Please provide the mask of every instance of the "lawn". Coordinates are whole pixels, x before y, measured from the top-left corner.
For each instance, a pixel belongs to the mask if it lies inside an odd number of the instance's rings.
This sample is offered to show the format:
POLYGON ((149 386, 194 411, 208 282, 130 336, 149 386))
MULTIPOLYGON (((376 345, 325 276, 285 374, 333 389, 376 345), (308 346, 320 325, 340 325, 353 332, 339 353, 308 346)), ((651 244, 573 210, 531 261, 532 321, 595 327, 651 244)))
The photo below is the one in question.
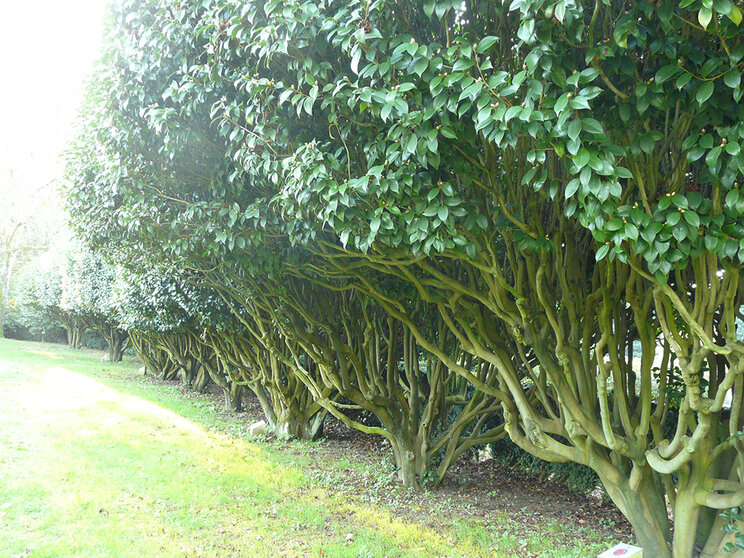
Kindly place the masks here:
POLYGON ((322 448, 330 442, 292 442, 249 438, 245 432, 249 417, 216 411, 216 399, 185 394, 178 386, 144 380, 133 360, 115 364, 101 362, 101 352, 71 350, 63 346, 0 339, 0 530, 0 557, 39 556, 139 557, 144 556, 325 556, 329 557, 466 556, 523 556, 588 557, 606 549, 611 541, 599 542, 599 534, 574 525, 538 522, 526 529, 504 514, 490 514, 489 518, 464 518, 433 502, 430 510, 407 516, 396 513, 362 491, 336 490, 328 480, 354 464, 322 448))

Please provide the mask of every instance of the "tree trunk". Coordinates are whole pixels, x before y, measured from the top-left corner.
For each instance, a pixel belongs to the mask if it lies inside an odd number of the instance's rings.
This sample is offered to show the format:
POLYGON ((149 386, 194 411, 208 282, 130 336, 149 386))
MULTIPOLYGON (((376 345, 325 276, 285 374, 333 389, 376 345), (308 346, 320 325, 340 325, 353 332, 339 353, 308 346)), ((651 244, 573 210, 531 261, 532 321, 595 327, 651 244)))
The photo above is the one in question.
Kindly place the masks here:
POLYGON ((123 354, 120 345, 114 344, 109 347, 109 362, 119 362, 123 359, 123 354))
POLYGON ((76 349, 82 348, 84 339, 84 336, 86 328, 83 326, 76 325, 72 327, 73 337, 72 347, 76 349))
POLYGON ((229 387, 223 387, 223 392, 224 392, 226 408, 231 411, 237 412, 241 412, 243 409, 242 394, 243 386, 235 382, 229 382, 229 387))
POLYGON ((159 372, 159 376, 162 380, 167 381, 177 381, 178 377, 179 367, 175 363, 168 361, 159 372))
MULTIPOLYGON (((637 487, 631 488, 627 479, 619 486, 612 483, 600 475, 601 480, 610 497, 620 510, 630 522, 639 545, 643 548, 643 555, 657 558, 671 558, 670 545, 670 529, 666 506, 661 492, 657 489, 650 469, 643 472, 643 478, 637 487)), ((680 555, 680 558, 691 558, 691 555, 680 555)))
POLYGON ((203 366, 198 366, 198 370, 191 386, 193 390, 199 393, 203 393, 209 385, 210 381, 210 377, 205 367, 203 366))
POLYGON ((426 459, 424 455, 423 449, 417 441, 415 437, 411 438, 405 434, 390 429, 388 430, 392 435, 392 443, 393 451, 398 471, 398 478, 404 487, 420 490, 422 478, 426 470, 426 459))
POLYGON ((313 441, 318 439, 322 436, 325 413, 318 413, 308 420, 305 416, 288 409, 279 414, 275 422, 269 421, 275 435, 280 438, 285 437, 297 438, 302 440, 313 441))
POLYGON ((238 412, 243 411, 242 402, 242 385, 230 379, 227 369, 222 367, 220 362, 206 360, 203 365, 203 368, 206 372, 211 380, 221 388, 222 388, 225 399, 226 408, 231 411, 238 412))
POLYGON ((97 329, 102 336, 106 339, 108 346, 108 357, 110 362, 121 362, 128 338, 127 333, 115 326, 107 323, 97 329))
POLYGON ((123 336, 115 332, 108 341, 108 353, 110 362, 120 362, 123 357, 123 336))
POLYGON ((267 388, 259 382, 255 381, 247 385, 257 397, 265 416, 267 424, 277 437, 292 437, 312 441, 322 437, 324 420, 327 413, 323 410, 314 412, 310 418, 306 417, 308 413, 299 411, 295 405, 275 402, 267 388))
POLYGON ((673 557, 682 556, 693 556, 693 551, 698 531, 698 520, 700 513, 700 507, 695 500, 695 487, 678 491, 674 508, 674 529, 672 551, 673 557))
POLYGON ((73 324, 66 326, 68 342, 69 346, 75 349, 78 349, 82 347, 85 327, 73 324))
POLYGON ((412 488, 418 490, 421 488, 420 480, 416 474, 416 467, 414 455, 409 449, 400 455, 396 455, 396 459, 399 468, 398 471, 398 477, 403 486, 407 488, 412 488))
POLYGON ((196 371, 194 367, 191 366, 181 367, 183 374, 183 385, 189 388, 191 387, 196 376, 196 371))

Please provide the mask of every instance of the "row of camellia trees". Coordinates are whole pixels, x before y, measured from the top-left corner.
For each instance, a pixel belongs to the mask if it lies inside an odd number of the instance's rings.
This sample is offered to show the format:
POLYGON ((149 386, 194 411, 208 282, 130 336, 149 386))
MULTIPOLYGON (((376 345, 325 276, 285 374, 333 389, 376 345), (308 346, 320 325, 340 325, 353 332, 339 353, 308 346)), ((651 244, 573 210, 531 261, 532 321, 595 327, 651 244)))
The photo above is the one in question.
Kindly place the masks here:
POLYGON ((40 334, 43 341, 44 333, 60 330, 63 340, 65 332, 68 344, 75 348, 82 348, 86 330, 91 330, 107 344, 109 361, 120 361, 128 345, 128 334, 121 328, 120 307, 121 276, 117 269, 100 255, 78 247, 73 247, 55 259, 50 252, 40 259, 45 261, 33 260, 22 270, 12 314, 15 322, 32 334, 40 334))
POLYGON ((128 272, 143 304, 125 326, 142 360, 165 376, 182 367, 198 385, 207 375, 225 388, 228 403, 242 385, 254 390, 276 432, 313 439, 329 413, 348 425, 389 439, 403 483, 417 487, 427 473, 441 479, 451 462, 472 446, 507 436, 526 451, 547 461, 580 463, 593 469, 651 557, 723 556, 728 508, 744 505, 744 351, 740 319, 744 252, 744 136, 742 11, 730 0, 641 1, 515 0, 510 2, 461 0, 240 0, 121 0, 113 10, 105 55, 90 90, 81 134, 70 154, 67 194, 74 227, 87 244, 128 272), (377 418, 372 427, 357 420, 361 409, 377 418))

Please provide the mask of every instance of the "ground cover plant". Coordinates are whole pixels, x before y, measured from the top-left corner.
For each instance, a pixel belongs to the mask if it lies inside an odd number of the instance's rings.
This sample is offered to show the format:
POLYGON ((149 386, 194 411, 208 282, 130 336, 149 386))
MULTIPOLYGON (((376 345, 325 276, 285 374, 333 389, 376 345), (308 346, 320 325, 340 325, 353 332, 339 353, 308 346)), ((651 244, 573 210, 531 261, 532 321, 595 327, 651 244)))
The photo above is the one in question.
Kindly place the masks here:
MULTIPOLYGON (((84 129, 70 156, 67 192, 74 225, 85 242, 134 270, 161 264, 189 283, 215 291, 244 328, 238 332, 271 356, 275 389, 303 390, 325 413, 390 440, 401 481, 412 488, 446 473, 448 450, 504 436, 538 459, 589 466, 630 523, 647 554, 661 556, 725 555, 729 517, 721 512, 744 504, 742 425, 741 261, 744 256, 741 66, 744 55, 741 9, 727 0, 663 2, 516 0, 512 2, 240 2, 211 0, 190 6, 174 1, 126 0, 111 13, 110 42, 85 110, 84 129), (372 428, 352 419, 361 410, 377 417, 372 428)), ((240 362, 221 329, 204 326, 196 337, 210 340, 224 366, 240 362)))

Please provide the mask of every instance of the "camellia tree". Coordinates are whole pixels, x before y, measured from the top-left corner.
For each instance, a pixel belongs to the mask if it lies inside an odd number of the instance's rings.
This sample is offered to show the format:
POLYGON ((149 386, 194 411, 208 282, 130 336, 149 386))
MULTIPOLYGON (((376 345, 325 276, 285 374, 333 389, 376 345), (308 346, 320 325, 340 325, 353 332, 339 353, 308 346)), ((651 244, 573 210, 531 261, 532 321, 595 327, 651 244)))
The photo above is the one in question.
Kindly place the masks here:
MULTIPOLYGON (((234 313, 246 312, 256 324, 247 326, 257 340, 272 339, 273 343, 267 346, 273 358, 286 365, 296 379, 307 386, 316 403, 350 427, 387 438, 390 442, 401 482, 406 486, 417 487, 424 481, 439 482, 455 460, 472 447, 501 439, 505 434, 503 423, 496 418, 499 402, 471 386, 455 374, 438 358, 418 345, 410 330, 383 310, 375 301, 343 283, 331 283, 328 277, 311 280, 286 275, 279 289, 272 286, 273 278, 248 277, 224 272, 210 278, 215 290, 222 292, 234 313), (360 409, 377 418, 374 426, 363 424, 353 418, 360 409)), ((486 383, 495 371, 485 362, 479 363, 459 350, 455 338, 436 314, 436 309, 419 303, 422 307, 415 312, 420 324, 436 338, 440 351, 486 383)), ((245 355, 252 352, 240 347, 234 354, 245 355)))
MULTIPOLYGON (((130 1, 123 6, 114 29, 116 41, 104 82, 117 85, 96 97, 93 132, 107 151, 77 158, 70 204, 79 228, 91 243, 166 243, 171 255, 200 261, 199 270, 224 264, 262 275, 261 261, 271 260, 302 280, 327 276, 364 295, 413 336, 416 344, 501 406, 510 439, 543 460, 583 463, 596 471, 612 499, 629 519, 644 550, 651 556, 719 556, 726 541, 721 510, 744 504, 742 421, 744 351, 737 325, 742 301, 739 271, 744 253, 741 75, 744 53, 741 10, 729 0, 637 3, 518 0, 511 2, 235 2, 216 0, 195 6, 130 1), (448 352, 434 328, 424 327, 411 305, 388 291, 379 275, 409 285, 420 302, 435 309, 458 348, 448 352), (297 263, 270 249, 278 237, 303 246, 312 255, 297 263), (482 379, 456 355, 465 353, 494 369, 482 379)), ((299 344, 302 330, 277 318, 274 325, 299 344)), ((309 319, 315 298, 294 308, 309 319)))
POLYGON ((43 266, 37 257, 18 271, 18 283, 14 297, 14 307, 10 317, 16 324, 27 329, 30 334, 37 335, 43 340, 50 333, 54 339, 55 335, 61 333, 64 340, 63 326, 67 330, 68 342, 73 345, 73 338, 68 327, 70 316, 60 308, 63 277, 60 265, 43 266))
POLYGON ((73 290, 69 275, 70 266, 74 267, 74 249, 70 251, 55 267, 49 280, 50 284, 43 288, 43 304, 56 319, 63 324, 67 333, 67 343, 76 350, 83 347, 87 325, 81 312, 82 308, 74 303, 70 296, 73 290), (57 276, 60 282, 57 286, 57 276))
POLYGON ((145 270, 128 268, 124 271, 122 280, 117 286, 115 295, 118 301, 120 327, 127 332, 138 357, 152 374, 164 380, 176 380, 180 371, 184 385, 201 392, 207 385, 209 379, 201 365, 190 328, 193 315, 187 312, 186 305, 190 303, 189 293, 184 293, 182 286, 169 272, 160 272, 156 267, 148 266, 145 270))
MULTIPOLYGON (((248 322, 244 312, 233 315, 216 290, 194 284, 193 278, 176 269, 149 264, 129 267, 119 297, 121 301, 121 326, 128 331, 138 355, 153 373, 164 379, 174 379, 180 371, 185 385, 197 391, 203 391, 211 380, 223 389, 227 407, 235 411, 242 410, 242 391, 246 386, 256 394, 272 429, 278 435, 298 435, 312 439, 319 434, 325 414, 296 376, 287 373, 279 359, 272 357, 269 351, 244 324, 256 322, 253 318, 248 322)), ((270 332, 270 327, 261 324, 265 331, 270 332)))
POLYGON ((176 379, 180 371, 184 385, 198 392, 204 392, 212 380, 225 390, 226 404, 233 410, 240 410, 242 406, 241 396, 242 388, 239 384, 233 386, 218 365, 215 353, 205 342, 204 329, 212 316, 219 320, 225 313, 217 294, 190 285, 180 276, 178 271, 151 263, 143 263, 141 259, 129 262, 116 293, 119 304, 120 326, 127 331, 137 354, 153 374, 164 380, 176 379))
POLYGON ((108 346, 108 359, 112 362, 120 362, 129 342, 126 332, 119 327, 118 303, 115 296, 116 284, 118 278, 117 269, 100 255, 93 252, 82 250, 71 250, 62 281, 62 291, 59 305, 63 313, 70 318, 73 331, 72 343, 75 344, 82 336, 81 322, 87 328, 93 329, 104 338, 108 346))

